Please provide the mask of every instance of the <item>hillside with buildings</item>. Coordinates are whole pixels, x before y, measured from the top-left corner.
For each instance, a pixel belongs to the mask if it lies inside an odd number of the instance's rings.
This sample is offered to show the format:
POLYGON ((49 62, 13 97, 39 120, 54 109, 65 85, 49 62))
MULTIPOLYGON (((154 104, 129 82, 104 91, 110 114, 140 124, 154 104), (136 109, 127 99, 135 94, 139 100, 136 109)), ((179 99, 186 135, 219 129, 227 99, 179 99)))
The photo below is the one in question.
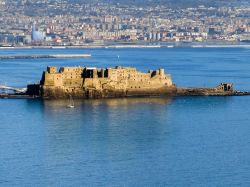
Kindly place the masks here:
POLYGON ((63 45, 104 45, 112 43, 138 43, 143 44, 165 42, 229 42, 250 41, 250 6, 248 2, 244 0, 238 1, 237 0, 223 1, 214 0, 209 2, 202 0, 197 1, 185 0, 185 4, 182 0, 170 0, 144 1, 138 0, 134 1, 130 0, 126 1, 126 4, 121 1, 115 1, 105 0, 101 1, 75 0, 42 0, 38 1, 34 0, 0 0, 0 45, 5 46, 44 45, 48 46, 63 45))

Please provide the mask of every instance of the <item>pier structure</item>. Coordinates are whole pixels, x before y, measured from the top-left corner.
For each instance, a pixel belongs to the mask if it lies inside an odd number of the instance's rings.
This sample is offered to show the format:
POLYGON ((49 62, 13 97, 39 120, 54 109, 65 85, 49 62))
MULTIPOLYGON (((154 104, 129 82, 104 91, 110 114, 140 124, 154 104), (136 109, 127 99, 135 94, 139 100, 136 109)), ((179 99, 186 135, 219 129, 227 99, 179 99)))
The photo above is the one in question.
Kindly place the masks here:
POLYGON ((8 59, 32 59, 49 58, 90 58, 91 56, 91 54, 52 54, 50 55, 32 55, 16 56, 17 55, 12 56, 8 55, 9 56, 0 56, 0 60, 3 59, 1 60, 8 59))
POLYGON ((27 88, 18 88, 10 87, 2 85, 0 85, 0 90, 7 91, 13 91, 15 93, 25 93, 27 90, 27 88))

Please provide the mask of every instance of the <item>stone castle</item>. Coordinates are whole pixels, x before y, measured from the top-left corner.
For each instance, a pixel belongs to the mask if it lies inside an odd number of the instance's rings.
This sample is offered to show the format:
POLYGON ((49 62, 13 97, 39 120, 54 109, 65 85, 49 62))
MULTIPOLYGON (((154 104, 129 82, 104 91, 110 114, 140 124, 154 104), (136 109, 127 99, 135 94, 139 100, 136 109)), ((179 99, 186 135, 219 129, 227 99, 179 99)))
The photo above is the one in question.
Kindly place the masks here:
POLYGON ((173 83, 170 75, 165 74, 164 69, 154 70, 149 70, 148 73, 139 72, 135 68, 118 66, 114 68, 103 68, 101 69, 89 67, 61 67, 58 72, 57 67, 47 67, 47 71, 43 72, 42 78, 39 85, 28 85, 28 93, 31 95, 39 95, 45 98, 67 98, 71 96, 75 98, 100 98, 119 97, 142 96, 157 96, 172 95, 176 93, 176 87, 173 83))

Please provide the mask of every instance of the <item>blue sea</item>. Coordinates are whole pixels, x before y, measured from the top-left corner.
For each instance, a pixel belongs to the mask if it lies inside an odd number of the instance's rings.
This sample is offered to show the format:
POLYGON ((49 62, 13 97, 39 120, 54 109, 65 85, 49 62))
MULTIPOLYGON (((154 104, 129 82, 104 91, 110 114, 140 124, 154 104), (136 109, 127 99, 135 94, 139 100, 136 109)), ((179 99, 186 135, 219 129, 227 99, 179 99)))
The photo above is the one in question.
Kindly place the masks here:
MULTIPOLYGON (((124 186, 235 186, 250 186, 250 96, 230 97, 205 97, 141 98, 90 100, 75 100, 75 109, 66 108, 68 101, 62 100, 7 99, 0 100, 0 186, 124 186)), ((85 53, 92 54, 92 58, 80 59, 24 59, 0 60, 0 84, 22 88, 28 84, 38 82, 47 66, 87 66, 94 67, 133 66, 142 71, 153 69, 164 68, 167 73, 171 74, 174 82, 178 87, 213 87, 223 82, 232 82, 237 90, 250 90, 250 48, 174 48, 172 49, 0 49, 0 55, 34 55, 57 54, 80 54, 85 53)))

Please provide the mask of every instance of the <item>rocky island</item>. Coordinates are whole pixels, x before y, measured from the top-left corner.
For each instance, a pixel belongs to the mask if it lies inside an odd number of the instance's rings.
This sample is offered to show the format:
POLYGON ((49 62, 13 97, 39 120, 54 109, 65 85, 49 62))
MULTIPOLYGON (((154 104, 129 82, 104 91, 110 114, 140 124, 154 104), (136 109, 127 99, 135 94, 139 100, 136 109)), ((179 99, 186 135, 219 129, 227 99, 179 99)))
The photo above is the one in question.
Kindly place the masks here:
POLYGON ((179 88, 174 84, 170 75, 165 73, 164 69, 150 70, 147 73, 138 71, 133 67, 125 67, 117 66, 113 68, 80 67, 62 67, 57 70, 57 67, 49 66, 46 71, 43 72, 42 77, 39 84, 32 84, 27 86, 27 89, 23 90, 7 87, 0 87, 0 89, 10 89, 17 93, 9 94, 4 93, 0 94, 0 98, 27 98, 60 99, 74 98, 83 99, 88 99, 130 97, 153 97, 176 96, 231 96, 250 95, 250 92, 235 91, 232 83, 222 83, 213 88, 179 88))

